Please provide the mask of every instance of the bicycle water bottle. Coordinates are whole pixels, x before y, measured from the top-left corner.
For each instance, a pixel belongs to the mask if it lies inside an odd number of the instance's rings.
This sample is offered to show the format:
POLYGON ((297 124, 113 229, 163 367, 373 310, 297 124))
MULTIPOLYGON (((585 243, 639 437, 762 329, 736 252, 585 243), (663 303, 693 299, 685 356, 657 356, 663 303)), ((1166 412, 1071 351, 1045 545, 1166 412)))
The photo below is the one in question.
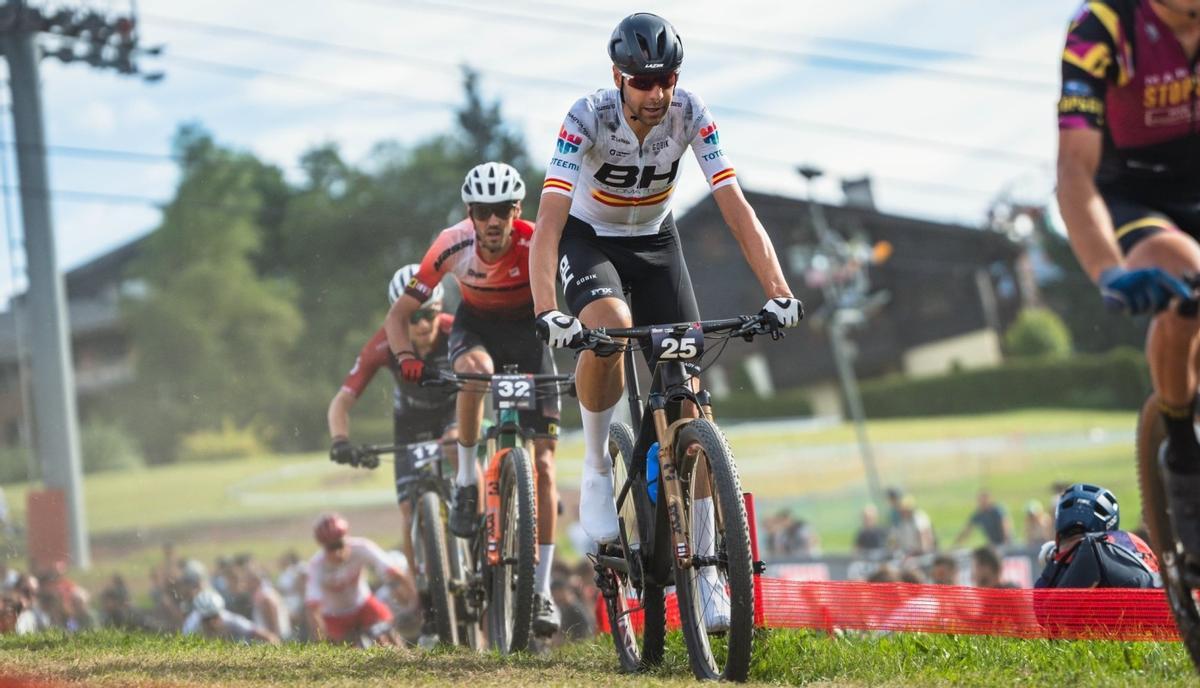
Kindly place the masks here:
POLYGON ((647 453, 647 464, 646 469, 647 485, 647 489, 651 502, 657 504, 658 488, 658 480, 660 471, 659 454, 659 443, 654 442, 650 447, 647 453))

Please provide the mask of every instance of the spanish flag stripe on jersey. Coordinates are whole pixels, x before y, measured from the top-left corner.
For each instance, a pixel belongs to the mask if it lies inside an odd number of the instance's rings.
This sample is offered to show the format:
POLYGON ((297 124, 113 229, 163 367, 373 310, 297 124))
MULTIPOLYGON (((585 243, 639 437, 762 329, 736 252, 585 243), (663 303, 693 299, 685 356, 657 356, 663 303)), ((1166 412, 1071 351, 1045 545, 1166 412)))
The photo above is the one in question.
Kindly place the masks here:
POLYGON ((663 191, 653 195, 644 197, 623 197, 610 194, 594 189, 591 194, 596 200, 606 205, 619 207, 657 204, 666 201, 673 191, 673 186, 663 191))
POLYGON ((718 172, 712 176, 711 182, 712 186, 735 176, 735 172, 734 168, 727 168, 718 172))

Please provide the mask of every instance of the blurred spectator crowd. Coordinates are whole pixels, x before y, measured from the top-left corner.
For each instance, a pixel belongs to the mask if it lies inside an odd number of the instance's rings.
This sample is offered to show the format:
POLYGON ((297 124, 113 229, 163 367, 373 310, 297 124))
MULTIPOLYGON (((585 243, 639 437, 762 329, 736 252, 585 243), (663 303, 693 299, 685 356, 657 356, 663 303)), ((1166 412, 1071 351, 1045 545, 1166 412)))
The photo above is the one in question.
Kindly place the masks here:
MULTIPOLYGON (((148 588, 136 595, 122 574, 114 574, 97 596, 91 593, 69 578, 62 564, 35 575, 16 570, 0 560, 0 633, 28 634, 49 630, 72 632, 101 628, 163 633, 177 633, 248 642, 309 641, 304 599, 308 561, 293 549, 279 557, 272 570, 249 554, 217 557, 211 569, 198 559, 177 556, 174 545, 165 544, 161 560, 148 571, 148 588)), ((574 567, 556 561, 552 581, 552 593, 562 615, 562 631, 544 644, 551 646, 592 636, 595 628, 596 591, 591 564, 585 561, 574 567)), ((375 594, 391 606, 398 632, 414 644, 421 630, 421 613, 416 600, 399 599, 376 581, 375 594)))

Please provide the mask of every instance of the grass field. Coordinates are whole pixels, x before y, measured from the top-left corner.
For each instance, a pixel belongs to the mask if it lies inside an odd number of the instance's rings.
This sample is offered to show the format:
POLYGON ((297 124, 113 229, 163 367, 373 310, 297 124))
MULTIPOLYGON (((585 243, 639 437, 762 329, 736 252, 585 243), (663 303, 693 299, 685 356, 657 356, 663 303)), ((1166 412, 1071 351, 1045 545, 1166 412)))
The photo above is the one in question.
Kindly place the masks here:
MULTIPOLYGON (((85 485, 89 525, 96 544, 122 542, 121 547, 97 547, 96 569, 80 576, 81 582, 96 588, 112 571, 123 571, 137 590, 147 568, 159 559, 159 544, 167 538, 179 541, 181 553, 211 562, 216 555, 246 551, 269 563, 291 546, 306 555, 311 548, 306 525, 323 508, 339 508, 353 513, 356 531, 390 545, 399 540, 389 464, 371 472, 332 465, 319 453, 217 463, 178 465, 88 476, 85 485)), ((1033 497, 1049 503, 1051 482, 1083 480, 1102 483, 1117 492, 1129 528, 1137 523, 1138 499, 1131 447, 1132 413, 1034 410, 982 416, 874 421, 869 429, 884 484, 903 485, 930 515, 943 545, 949 543, 972 509, 976 490, 986 485, 1009 509, 1019 530, 1022 505, 1033 497), (1038 439, 1050 436, 1071 439, 1070 448, 1049 448, 1038 439), (950 445, 939 453, 924 455, 922 441, 950 445), (972 442, 981 438, 993 440, 984 450, 972 442)), ((745 488, 756 493, 762 517, 784 507, 812 522, 823 539, 826 551, 846 551, 858 524, 858 511, 866 501, 864 475, 850 426, 819 428, 773 423, 727 427, 745 488)), ((567 438, 560 446, 559 477, 566 492, 578 481, 580 446, 578 438, 567 438)), ((4 488, 18 518, 23 515, 25 484, 4 488)))
MULTIPOLYGON (((446 649, 433 652, 376 650, 362 651, 321 645, 239 646, 179 637, 134 636, 105 632, 72 637, 60 635, 0 637, 0 672, 86 685, 159 686, 312 686, 477 685, 498 686, 557 685, 644 685, 667 686, 696 685, 688 670, 679 633, 671 636, 665 665, 653 674, 634 677, 618 674, 612 646, 603 640, 564 647, 546 656, 499 657, 446 649)), ((767 631, 756 642, 751 678, 752 684, 836 686, 1009 686, 1080 685, 1095 688, 1107 686, 1195 686, 1195 676, 1180 644, 1032 641, 979 637, 921 635, 830 638, 809 632, 767 631)))

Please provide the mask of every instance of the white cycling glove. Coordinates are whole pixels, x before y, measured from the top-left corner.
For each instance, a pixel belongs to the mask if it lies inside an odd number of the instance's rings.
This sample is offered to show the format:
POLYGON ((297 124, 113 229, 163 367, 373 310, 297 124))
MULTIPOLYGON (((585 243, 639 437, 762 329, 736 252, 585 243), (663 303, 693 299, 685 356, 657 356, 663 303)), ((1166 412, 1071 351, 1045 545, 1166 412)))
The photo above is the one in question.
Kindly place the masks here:
POLYGON ((542 312, 536 319, 536 327, 539 338, 554 348, 567 348, 577 336, 581 334, 583 328, 581 322, 576 318, 556 310, 542 312))
POLYGON ((800 300, 790 297, 777 297, 769 299, 763 308, 760 314, 773 316, 781 327, 788 328, 795 327, 803 317, 803 307, 800 300))

